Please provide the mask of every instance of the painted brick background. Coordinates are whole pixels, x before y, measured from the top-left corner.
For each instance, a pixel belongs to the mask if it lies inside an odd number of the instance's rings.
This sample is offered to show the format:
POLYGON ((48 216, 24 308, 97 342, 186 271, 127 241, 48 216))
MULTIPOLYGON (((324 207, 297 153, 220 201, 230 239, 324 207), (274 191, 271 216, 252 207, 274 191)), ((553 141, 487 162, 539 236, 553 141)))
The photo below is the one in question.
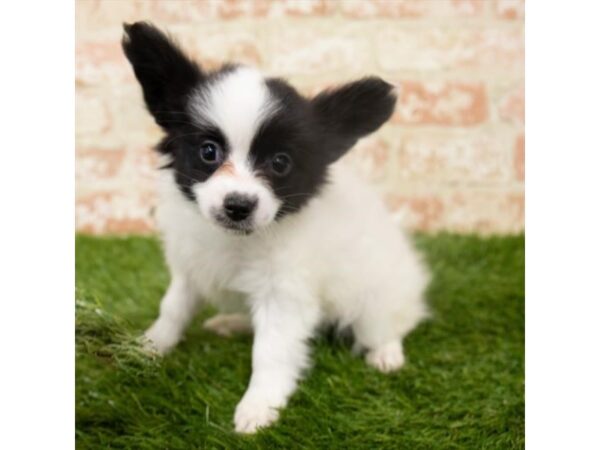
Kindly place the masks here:
POLYGON ((162 134, 144 109, 141 92, 120 49, 121 23, 147 19, 173 33, 190 54, 211 68, 230 60, 256 65, 268 74, 286 77, 308 96, 327 86, 372 73, 401 85, 400 100, 392 120, 375 135, 362 141, 345 159, 374 183, 399 222, 413 229, 492 233, 516 232, 524 228, 524 0, 168 0, 164 1, 80 0, 76 1, 76 224, 78 231, 94 233, 132 233, 153 231, 154 180, 156 160, 151 150, 162 134))

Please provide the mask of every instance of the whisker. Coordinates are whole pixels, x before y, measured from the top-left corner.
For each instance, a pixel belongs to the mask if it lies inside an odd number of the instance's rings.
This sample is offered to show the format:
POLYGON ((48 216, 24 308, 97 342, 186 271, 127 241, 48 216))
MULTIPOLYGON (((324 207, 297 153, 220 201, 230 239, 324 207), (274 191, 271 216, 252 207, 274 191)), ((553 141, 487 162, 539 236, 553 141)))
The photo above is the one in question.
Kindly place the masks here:
POLYGON ((200 131, 204 131, 204 128, 203 128, 197 124, 189 121, 174 119, 159 119, 162 121, 168 123, 177 123, 186 124, 191 126, 199 130, 200 131))
MULTIPOLYGON (((170 122, 187 124, 195 127, 201 130, 203 130, 208 127, 213 126, 210 124, 205 124, 207 125, 200 124, 196 122, 192 122, 188 120, 176 119, 164 119, 165 122, 170 122)), ((154 114, 157 115, 166 115, 177 114, 182 115, 186 118, 189 117, 189 113, 178 111, 155 111, 154 114)))
MULTIPOLYGON (((202 181, 195 178, 182 172, 177 170, 175 167, 171 166, 166 168, 173 170, 175 173, 188 179, 195 183, 201 183, 202 181)), ((205 175, 207 174, 205 172, 201 172, 205 175)))
POLYGON ((188 133, 176 136, 175 136, 172 138, 165 141, 163 145, 168 145, 175 141, 177 139, 190 136, 200 135, 202 133, 200 132, 196 132, 192 133, 188 133))
POLYGON ((296 197, 303 196, 309 196, 313 194, 311 193, 293 193, 295 194, 291 194, 279 196, 280 198, 284 199, 296 197))

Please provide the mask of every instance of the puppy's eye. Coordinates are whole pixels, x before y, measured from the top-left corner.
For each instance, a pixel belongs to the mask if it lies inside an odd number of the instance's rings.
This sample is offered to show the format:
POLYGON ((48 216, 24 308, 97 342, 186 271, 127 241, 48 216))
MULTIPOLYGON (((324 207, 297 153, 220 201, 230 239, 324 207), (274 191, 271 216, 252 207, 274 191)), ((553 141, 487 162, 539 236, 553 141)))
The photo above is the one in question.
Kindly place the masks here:
POLYGON ((271 160, 271 168, 274 174, 278 176, 284 176, 288 175, 291 170, 292 166, 292 161, 289 155, 282 153, 277 153, 271 160))
POLYGON ((216 165, 221 163, 223 159, 223 151, 219 145, 213 141, 208 140, 203 142, 200 148, 200 157, 203 162, 209 165, 216 165))

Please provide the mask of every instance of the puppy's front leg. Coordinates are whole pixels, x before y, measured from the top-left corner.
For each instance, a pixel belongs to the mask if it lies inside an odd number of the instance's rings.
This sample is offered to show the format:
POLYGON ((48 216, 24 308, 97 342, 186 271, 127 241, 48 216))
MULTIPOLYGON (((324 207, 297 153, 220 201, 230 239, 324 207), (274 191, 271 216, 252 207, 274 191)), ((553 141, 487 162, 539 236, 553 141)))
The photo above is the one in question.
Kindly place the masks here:
POLYGON ((286 292, 269 296, 253 303, 252 314, 254 330, 254 339, 252 357, 252 376, 246 392, 236 408, 234 419, 236 432, 253 433, 259 428, 267 426, 278 419, 278 410, 286 405, 288 399, 295 389, 302 370, 308 366, 309 358, 307 340, 311 337, 319 318, 319 310, 312 298, 306 295, 298 295, 297 291, 293 294, 286 292))
POLYGON ((191 320, 198 305, 198 299, 185 277, 179 276, 173 276, 169 287, 162 300, 161 300, 159 317, 145 333, 145 337, 148 342, 148 347, 160 354, 164 354, 171 350, 180 340, 187 325, 191 320))

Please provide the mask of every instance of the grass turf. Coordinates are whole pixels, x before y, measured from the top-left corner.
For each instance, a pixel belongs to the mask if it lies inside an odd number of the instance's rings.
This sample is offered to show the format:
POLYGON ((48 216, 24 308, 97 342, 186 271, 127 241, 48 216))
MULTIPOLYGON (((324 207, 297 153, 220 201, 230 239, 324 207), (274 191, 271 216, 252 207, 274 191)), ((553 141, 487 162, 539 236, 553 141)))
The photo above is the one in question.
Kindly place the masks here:
POLYGON ((172 354, 161 360, 145 356, 135 344, 135 338, 153 321, 168 278, 158 242, 152 238, 97 238, 78 236, 76 243, 76 440, 78 448, 182 449, 208 448, 435 449, 507 449, 524 447, 524 236, 484 238, 470 236, 418 236, 417 242, 431 264, 434 276, 428 297, 434 317, 420 326, 405 341, 407 364, 397 374, 383 375, 366 366, 362 359, 352 356, 347 342, 322 335, 314 344, 314 366, 274 426, 251 437, 236 435, 231 428, 234 408, 244 391, 250 372, 251 337, 220 338, 203 331, 199 323, 211 313, 203 311, 190 328, 185 339, 172 354))

